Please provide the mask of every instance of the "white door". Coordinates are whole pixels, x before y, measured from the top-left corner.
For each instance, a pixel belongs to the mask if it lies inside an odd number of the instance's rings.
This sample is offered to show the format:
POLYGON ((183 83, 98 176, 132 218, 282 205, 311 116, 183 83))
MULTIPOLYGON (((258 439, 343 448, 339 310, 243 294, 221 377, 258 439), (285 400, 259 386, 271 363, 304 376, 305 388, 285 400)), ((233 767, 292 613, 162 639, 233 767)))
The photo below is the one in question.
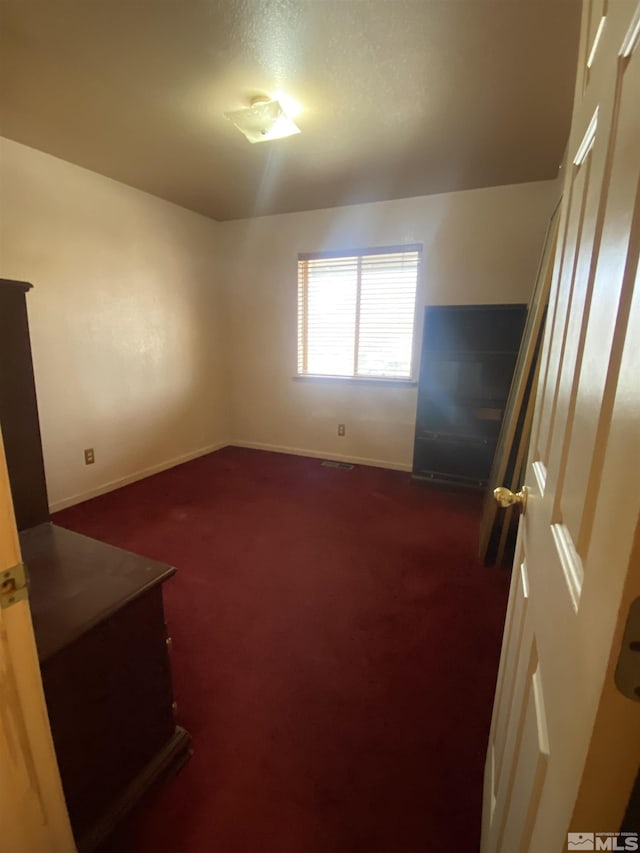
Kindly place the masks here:
POLYGON ((615 687, 614 675, 630 604, 640 593, 640 289, 638 263, 640 240, 640 5, 636 0, 585 0, 575 105, 567 158, 561 219, 526 481, 528 501, 520 523, 485 772, 481 853, 560 853, 569 849, 635 849, 632 839, 595 838, 595 833, 618 832, 640 760, 640 671, 637 677, 638 694, 627 698, 615 687))
MULTIPOLYGON (((15 853, 72 853, 75 849, 65 804, 49 727, 28 602, 24 599, 0 609, 0 850, 15 853)), ((0 434, 0 582, 5 579, 5 572, 20 563, 20 553, 2 443, 0 434)))

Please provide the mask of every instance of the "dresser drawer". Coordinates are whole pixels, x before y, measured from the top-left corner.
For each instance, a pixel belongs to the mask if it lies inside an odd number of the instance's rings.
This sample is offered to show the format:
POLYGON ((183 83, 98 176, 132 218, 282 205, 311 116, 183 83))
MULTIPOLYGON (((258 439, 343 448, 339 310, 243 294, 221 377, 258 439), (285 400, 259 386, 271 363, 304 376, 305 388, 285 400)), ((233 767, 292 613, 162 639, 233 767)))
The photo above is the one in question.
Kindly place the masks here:
POLYGON ((173 736, 175 729, 172 689, 164 620, 161 585, 145 592, 46 661, 42 666, 43 685, 66 799, 74 832, 78 840, 107 811, 111 803, 173 736))

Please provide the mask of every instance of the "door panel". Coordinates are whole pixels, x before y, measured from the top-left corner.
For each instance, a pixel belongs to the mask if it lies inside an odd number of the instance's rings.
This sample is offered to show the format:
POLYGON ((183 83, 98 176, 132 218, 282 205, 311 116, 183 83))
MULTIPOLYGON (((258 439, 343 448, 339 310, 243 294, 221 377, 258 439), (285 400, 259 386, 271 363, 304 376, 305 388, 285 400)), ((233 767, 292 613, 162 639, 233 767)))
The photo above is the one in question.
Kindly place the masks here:
POLYGON ((546 336, 543 349, 530 457, 525 480, 529 500, 520 524, 486 766, 482 842, 482 853, 558 853, 567 849, 567 831, 616 832, 640 757, 640 704, 617 694, 613 677, 627 605, 640 581, 633 567, 633 549, 640 516, 640 495, 636 480, 640 461, 640 295, 637 285, 640 236, 640 3, 620 0, 614 4, 587 0, 584 11, 579 72, 593 52, 585 86, 578 80, 546 336), (593 767, 610 760, 618 780, 615 790, 600 778, 600 792, 593 794, 598 777, 593 767), (594 812, 594 802, 605 825, 574 825, 574 820, 594 812), (607 759, 607 747, 618 738, 619 750, 607 759), (594 29, 594 19, 606 14, 605 24, 594 29), (591 50, 599 28, 598 50, 591 50), (615 736, 609 721, 617 720, 615 736))
POLYGON ((558 381, 565 363, 566 350, 572 341, 568 326, 571 315, 576 313, 574 299, 579 301, 583 278, 580 274, 585 261, 590 262, 590 251, 593 245, 595 221, 595 208, 598 202, 603 168, 603 158, 599 149, 594 150, 598 122, 591 119, 574 162, 571 167, 568 190, 569 204, 565 214, 565 226, 562 247, 562 264, 559 270, 559 280, 555 290, 554 318, 548 341, 549 355, 544 376, 545 380, 541 409, 536 431, 537 459, 548 468, 550 456, 550 444, 557 416, 563 402, 558 381))
POLYGON ((503 849, 516 851, 528 849, 540 797, 545 780, 548 765, 549 747, 546 716, 539 663, 535 659, 535 668, 526 683, 526 695, 523 702, 524 710, 519 748, 515 765, 519 771, 513 774, 513 786, 510 793, 511 801, 501 845, 503 849))

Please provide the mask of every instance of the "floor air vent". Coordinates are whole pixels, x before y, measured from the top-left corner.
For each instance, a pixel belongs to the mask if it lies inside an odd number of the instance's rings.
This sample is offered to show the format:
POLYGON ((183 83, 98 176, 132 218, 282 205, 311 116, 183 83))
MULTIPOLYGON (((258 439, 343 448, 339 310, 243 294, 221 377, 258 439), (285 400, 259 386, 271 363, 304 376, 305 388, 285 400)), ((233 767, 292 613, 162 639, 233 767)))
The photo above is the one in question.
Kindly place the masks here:
POLYGON ((335 461, 331 460, 323 460, 321 463, 322 466, 327 467, 340 469, 345 470, 353 470, 354 465, 348 463, 335 461))

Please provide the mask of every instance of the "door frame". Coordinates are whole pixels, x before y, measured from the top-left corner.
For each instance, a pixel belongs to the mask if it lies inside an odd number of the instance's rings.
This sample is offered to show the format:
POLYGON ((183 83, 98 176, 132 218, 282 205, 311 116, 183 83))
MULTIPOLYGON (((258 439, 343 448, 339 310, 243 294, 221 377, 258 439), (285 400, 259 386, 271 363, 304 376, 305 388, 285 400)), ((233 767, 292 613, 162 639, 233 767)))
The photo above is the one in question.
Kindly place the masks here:
MULTIPOLYGON (((24 598, 0 610, 0 828, 0 847, 9 850, 23 850, 32 853, 75 853, 76 849, 65 801, 48 718, 28 598, 24 598)), ((0 431, 0 573, 20 565, 21 557, 2 438, 0 431)))

